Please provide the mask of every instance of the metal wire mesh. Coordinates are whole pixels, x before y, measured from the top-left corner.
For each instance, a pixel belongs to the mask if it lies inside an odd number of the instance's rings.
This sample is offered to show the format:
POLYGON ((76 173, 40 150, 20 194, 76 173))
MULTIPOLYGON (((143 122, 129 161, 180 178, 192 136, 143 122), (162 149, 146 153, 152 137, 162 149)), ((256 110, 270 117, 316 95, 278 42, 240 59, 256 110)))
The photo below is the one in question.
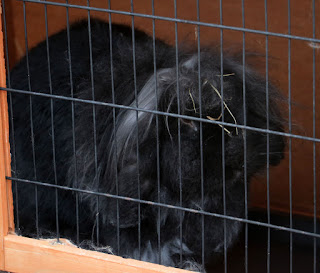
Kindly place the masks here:
MULTIPOLYGON (((180 244, 179 257, 181 265, 183 261, 183 234, 182 225, 183 213, 188 212, 201 216, 201 263, 205 265, 205 215, 223 220, 224 228, 224 246, 223 250, 224 272, 228 272, 227 229, 226 224, 228 220, 244 223, 245 253, 244 262, 245 272, 249 272, 249 226, 267 227, 267 235, 266 264, 267 272, 271 272, 271 230, 279 230, 290 233, 289 247, 290 255, 290 272, 294 272, 293 263, 293 235, 297 234, 313 238, 313 273, 318 272, 319 253, 318 249, 320 236, 317 216, 319 212, 317 194, 319 184, 317 178, 317 145, 320 141, 316 136, 316 47, 312 48, 313 56, 312 73, 313 129, 312 137, 293 132, 292 118, 291 71, 292 41, 296 40, 318 44, 320 39, 316 37, 316 2, 312 0, 312 37, 293 35, 291 31, 291 4, 288 0, 288 33, 270 32, 268 26, 268 0, 264 1, 265 30, 258 30, 246 27, 245 12, 245 1, 241 0, 242 27, 229 26, 223 23, 223 1, 219 0, 219 23, 210 23, 201 21, 199 0, 196 1, 196 20, 188 20, 179 18, 177 11, 177 1, 173 0, 174 17, 155 15, 155 2, 151 0, 152 14, 147 14, 135 12, 133 0, 130 1, 130 11, 112 9, 110 0, 106 4, 106 8, 93 7, 88 0, 86 5, 72 4, 70 0, 62 2, 31 0, 16 0, 15 2, 23 5, 24 32, 28 81, 29 90, 21 90, 11 87, 8 37, 6 19, 6 1, 2 0, 7 72, 7 87, 0 87, 8 92, 11 113, 13 109, 11 94, 24 94, 29 96, 30 119, 33 177, 25 179, 16 177, 15 173, 6 179, 14 181, 14 188, 16 199, 15 206, 16 212, 15 216, 16 230, 20 228, 19 216, 18 189, 19 184, 27 184, 34 185, 34 189, 36 209, 35 214, 36 238, 40 237, 38 198, 38 187, 46 187, 54 189, 55 195, 56 235, 57 241, 61 236, 59 221, 59 191, 70 191, 75 193, 75 203, 76 243, 81 246, 80 237, 79 217, 81 202, 80 194, 85 193, 95 196, 96 200, 94 229, 96 246, 100 247, 101 222, 103 211, 101 205, 102 197, 116 200, 116 223, 117 252, 120 253, 120 241, 121 237, 119 205, 119 201, 129 201, 137 204, 138 214, 138 232, 137 236, 139 253, 138 258, 142 258, 141 247, 142 243, 141 214, 141 205, 157 206, 157 233, 158 253, 157 262, 162 263, 161 246, 162 236, 160 223, 161 219, 162 208, 179 211, 180 223, 179 228, 180 244), (122 196, 119 190, 118 173, 115 169, 115 181, 116 187, 115 194, 98 192, 59 184, 57 175, 59 171, 56 165, 54 106, 54 101, 62 101, 71 103, 72 129, 72 139, 73 161, 77 162, 77 154, 75 126, 75 104, 87 104, 92 106, 93 141, 94 157, 94 170, 97 177, 99 171, 98 162, 98 152, 96 120, 97 106, 112 108, 113 129, 116 133, 116 110, 130 110, 135 111, 136 125, 134 133, 137 137, 136 147, 137 161, 137 177, 136 182, 137 198, 122 196), (247 116, 245 110, 247 106, 246 95, 246 38, 250 33, 265 36, 265 49, 266 109, 269 109, 269 42, 270 36, 288 40, 288 130, 284 132, 272 130, 269 126, 269 110, 266 114, 266 128, 258 128, 247 125, 247 116), (234 31, 242 33, 242 60, 243 66, 242 79, 243 104, 238 106, 243 108, 243 124, 225 122, 226 109, 224 103, 224 79, 220 76, 221 94, 221 120, 209 120, 202 117, 201 66, 200 60, 201 48, 201 27, 216 28, 220 33, 220 74, 224 75, 224 31, 234 31), (136 56, 135 41, 135 18, 143 18, 151 20, 152 24, 153 58, 153 72, 156 83, 155 94, 158 106, 156 43, 156 35, 155 26, 157 21, 165 21, 174 23, 174 37, 176 69, 177 106, 177 113, 164 112, 157 109, 151 110, 140 107, 137 82, 136 56), (190 121, 199 122, 201 183, 201 207, 204 207, 204 197, 203 128, 203 124, 212 124, 221 126, 223 201, 223 213, 216 213, 190 208, 183 206, 183 193, 181 149, 181 119, 190 121), (307 231, 294 227, 294 218, 292 192, 292 178, 293 174, 292 161, 292 143, 295 139, 313 143, 313 230, 307 231), (113 14, 131 17, 132 37, 132 53, 135 106, 122 105, 116 102, 114 80, 112 24, 112 18, 113 14), (199 117, 187 116, 180 112, 179 61, 179 32, 178 28, 180 24, 190 24, 195 26, 198 63, 199 117), (270 135, 282 136, 288 138, 289 178, 289 225, 273 224, 271 220, 270 193, 270 153, 269 149, 270 135), (249 219, 248 188, 247 183, 247 132, 254 132, 266 134, 266 162, 267 204, 266 208, 267 220, 263 221, 249 219), (243 139, 243 155, 245 210, 243 218, 231 216, 227 214, 226 194, 225 127, 242 129, 243 139), (78 98, 74 94, 69 13, 73 9, 83 10, 87 13, 90 59, 91 99, 78 98), (66 25, 68 42, 66 55, 69 60, 69 66, 70 92, 69 96, 55 94, 51 81, 50 53, 55 49, 50 47, 48 25, 48 6, 57 6, 66 9, 66 25), (46 50, 48 67, 49 93, 36 92, 32 90, 30 74, 28 48, 28 37, 26 5, 42 5, 45 16, 46 50), (161 176, 159 117, 169 117, 177 119, 178 141, 179 205, 166 204, 161 202, 161 176), (91 27, 91 12, 100 12, 106 14, 109 24, 110 42, 109 46, 112 95, 112 101, 108 102, 95 100, 93 49, 91 27), (139 132, 144 129, 139 127, 138 121, 140 112, 154 114, 156 127, 156 145, 155 149, 157 157, 156 171, 157 191, 157 202, 141 199, 140 162, 139 132), (34 115, 32 111, 35 97, 47 98, 50 102, 52 154, 53 158, 54 184, 46 181, 38 181, 36 164, 35 135, 33 124, 34 115)), ((10 119, 11 132, 12 167, 16 170, 15 126, 14 117, 10 119)), ((78 179, 78 165, 74 163, 73 178, 78 179)), ((117 147, 117 138, 113 138, 114 146, 117 147)), ((117 157, 117 150, 113 155, 117 157)))

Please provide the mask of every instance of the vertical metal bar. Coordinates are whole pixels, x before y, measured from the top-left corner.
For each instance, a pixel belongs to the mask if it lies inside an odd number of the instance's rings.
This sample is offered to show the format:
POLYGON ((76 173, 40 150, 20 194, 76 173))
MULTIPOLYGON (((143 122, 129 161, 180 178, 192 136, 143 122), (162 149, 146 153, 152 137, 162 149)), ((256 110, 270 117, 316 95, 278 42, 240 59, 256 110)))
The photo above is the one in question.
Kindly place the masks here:
MULTIPOLYGON (((314 224, 313 230, 316 235, 317 229, 317 186, 316 165, 316 144, 317 143, 313 142, 313 201, 314 209, 313 207, 314 213, 314 224)), ((315 109, 316 103, 316 60, 315 49, 313 46, 313 102, 313 138, 316 138, 316 107, 315 109)), ((314 273, 318 272, 317 271, 317 239, 313 237, 313 250, 314 254, 313 259, 313 269, 314 273)), ((313 34, 313 38, 315 38, 316 31, 315 26, 315 0, 313 0, 312 3, 312 14, 313 34)))
MULTIPOLYGON (((78 192, 74 193, 76 194, 76 243, 79 247, 80 243, 80 235, 79 237, 80 232, 79 225, 79 194, 78 192)), ((76 166, 76 161, 75 164, 76 166)))
MULTIPOLYGON (((32 97, 30 94, 29 98, 30 122, 30 128, 32 148, 33 168, 34 174, 34 178, 36 181, 37 176, 36 167, 36 163, 35 148, 34 137, 33 118, 33 114, 32 97)), ((25 41, 26 53, 27 70, 28 80, 28 87, 30 91, 32 91, 30 75, 29 59, 28 48, 28 38, 27 34, 26 17, 26 6, 24 1, 23 4, 24 24, 25 41)), ((35 184, 35 189, 36 219, 36 223, 37 237, 39 237, 38 214, 38 204, 37 191, 37 187, 35 184)), ((15 183, 15 187, 16 193, 17 195, 17 183, 15 183)), ((19 219, 17 219, 17 227, 19 231, 19 227, 18 223, 19 219)), ((18 197, 16 194, 16 199, 17 201, 18 197)), ((17 204, 17 208, 18 210, 18 206, 17 204)))
MULTIPOLYGON (((288 104, 289 124, 288 129, 290 135, 292 132, 292 122, 291 101, 291 40, 292 39, 288 38, 288 104)), ((291 229, 293 224, 292 213, 292 140, 290 136, 289 141, 289 189, 290 217, 290 227, 291 229)), ((290 0, 288 0, 288 34, 291 34, 291 5, 290 0)), ((292 264, 292 255, 293 241, 292 232, 290 232, 290 273, 292 273, 293 269, 292 264)))
MULTIPOLYGON (((161 197, 160 199, 161 194, 160 183, 160 152, 159 131, 159 117, 160 116, 156 115, 156 139, 157 145, 156 143, 157 149, 157 198, 157 202, 161 204, 161 197)), ((152 19, 153 41, 153 51, 154 71, 155 89, 156 103, 157 107, 156 109, 158 112, 158 103, 157 76, 156 55, 155 31, 155 19, 152 19)), ((161 209, 158 205, 158 220, 157 224, 158 246, 158 250, 159 254, 158 259, 158 263, 161 264, 161 229, 160 225, 161 213, 161 209)), ((152 0, 152 14, 154 17, 155 13, 154 4, 154 0, 152 0)))
MULTIPOLYGON (((136 108, 138 108, 139 104, 138 100, 137 87, 136 69, 135 46, 135 39, 134 20, 134 16, 131 17, 132 29, 132 37, 133 57, 133 66, 134 86, 135 100, 136 104, 136 108)), ((141 199, 140 184, 140 175, 139 168, 140 164, 139 147, 139 134, 138 111, 136 111, 136 120, 137 126, 136 130, 137 136, 137 141, 136 145, 137 145, 136 149, 137 157, 137 183, 138 197, 139 201, 141 199)), ((142 204, 138 203, 138 233, 139 257, 141 260, 141 205, 142 204)), ((134 12, 133 0, 131 0, 131 12, 134 12)))
MULTIPOLYGON (((114 79, 113 58, 112 33, 112 22, 111 13, 109 13, 109 39, 110 59, 110 68, 111 78, 112 98, 112 103, 115 104, 115 100, 114 79)), ((119 199, 116 199, 117 215, 117 253, 121 252, 120 251, 120 244, 119 213, 119 199)), ((117 165, 115 165, 115 171, 116 191, 116 195, 119 195, 119 183, 118 178, 117 165)), ((113 106, 112 110, 113 114, 113 130, 115 136, 116 134, 116 110, 113 106)), ((114 138, 114 144, 115 150, 114 154, 115 158, 115 162, 119 162, 117 160, 117 140, 118 139, 114 138)), ((108 0, 108 9, 111 9, 111 0, 108 0)))
MULTIPOLYGON (((74 95, 73 81, 72 66, 71 45, 70 37, 70 33, 69 12, 69 7, 66 7, 67 32, 68 52, 69 68, 70 86, 70 90, 71 96, 73 99, 74 95)), ((71 101, 72 123, 72 135, 73 149, 74 171, 74 180, 76 183, 77 179, 77 164, 76 151, 75 130, 75 114, 74 101, 71 101)), ((76 230, 77 244, 78 246, 80 242, 79 239, 79 193, 77 192, 75 193, 76 197, 76 230)), ((68 0, 66 0, 66 4, 68 4, 68 0)))
MULTIPOLYGON (((200 27, 201 26, 197 25, 197 44, 198 66, 198 80, 199 102, 199 117, 202 118, 202 94, 201 73, 201 57, 200 36, 200 27)), ((204 173, 203 152, 203 125, 201 121, 200 123, 200 144, 200 162, 201 188, 201 207, 204 211, 204 173)), ((201 255, 203 269, 205 266, 205 237, 204 220, 204 216, 205 215, 201 214, 201 250, 202 248, 201 255)), ((197 0, 196 5, 197 3, 197 21, 200 22, 200 13, 199 0, 197 0)))
MULTIPOLYGON (((179 117, 178 120, 178 146, 179 154, 178 152, 179 161, 178 159, 179 181, 179 203, 180 207, 182 207, 183 199, 182 178, 181 167, 181 121, 179 117)), ((180 106, 180 98, 179 77, 179 58, 178 53, 179 55, 178 48, 178 26, 176 21, 175 24, 175 43, 176 55, 176 73, 177 95, 177 111, 179 115, 181 111, 180 106)), ((183 234, 182 225, 183 217, 183 213, 184 212, 180 211, 180 223, 179 227, 180 235, 180 262, 182 265, 182 260, 183 252, 182 254, 183 234)), ((176 19, 177 17, 177 2, 178 1, 174 0, 174 15, 176 19)))
MULTIPOLYGON (((223 68, 223 29, 220 29, 220 70, 221 78, 220 76, 221 94, 221 104, 222 122, 224 122, 225 115, 224 112, 224 97, 223 68)), ((222 133, 222 168, 223 190, 223 214, 226 215, 226 187, 225 166, 225 141, 224 126, 222 126, 221 135, 222 133)), ((224 217, 223 221, 224 227, 224 269, 225 273, 227 273, 227 238, 226 240, 227 235, 226 220, 224 217)), ((223 25, 223 17, 222 0, 220 0, 219 3, 220 21, 220 25, 223 25)))
POLYGON ((26 25, 26 5, 24 0, 23 3, 23 7, 24 25, 24 30, 25 40, 26 58, 27 71, 28 83, 28 87, 30 91, 32 91, 31 87, 30 72, 29 61, 28 44, 27 23, 26 25))
MULTIPOLYGON (((6 66, 7 78, 7 85, 10 89, 11 88, 10 71, 10 66, 8 50, 8 38, 7 31, 6 14, 5 1, 3 0, 1 0, 2 4, 3 29, 4 33, 4 37, 5 53, 6 66)), ((11 92, 9 92, 8 91, 9 97, 11 92)), ((16 160, 14 159, 16 158, 12 157, 13 160, 16 160)))
MULTIPOLYGON (((55 139, 54 118, 54 109, 53 100, 51 97, 50 99, 51 122, 51 129, 52 145, 53 159, 54 181, 56 185, 58 184, 57 177, 56 160, 55 143, 55 139)), ((48 27, 47 8, 47 4, 44 4, 45 18, 46 40, 47 59, 48 67, 49 91, 50 89, 50 91, 51 96, 53 94, 52 83, 51 75, 50 54, 49 42, 48 33, 48 27)), ((56 223, 57 239, 59 242, 60 236, 59 226, 58 195, 58 190, 56 187, 55 191, 56 215, 56 223)))
MULTIPOLYGON (((93 102, 95 99, 94 77, 93 67, 92 46, 91 24, 90 10, 88 8, 87 12, 88 20, 88 35, 89 43, 90 69, 91 85, 92 97, 93 102)), ((95 170, 95 179, 99 180, 98 173, 98 167, 97 150, 97 146, 96 125, 96 108, 94 104, 92 104, 93 124, 93 132, 94 150, 95 170)), ((99 199, 97 195, 96 200, 97 204, 96 217, 96 232, 97 246, 99 246, 99 209, 98 211, 99 203, 99 199)), ((90 0, 87 0, 87 7, 90 7, 90 0)))
MULTIPOLYGON (((269 84, 268 63, 268 35, 266 35, 266 41, 265 39, 266 47, 266 65, 265 63, 266 69, 265 75, 266 77, 266 114, 267 122, 266 126, 269 131, 269 84)), ((270 177, 269 164, 269 133, 267 133, 267 220, 269 225, 270 223, 270 180, 269 175, 270 177)), ((268 226, 268 234, 267 255, 267 273, 270 273, 270 236, 271 236, 270 232, 270 228, 268 226)), ((265 26, 267 32, 268 30, 268 23, 267 0, 265 0, 264 5, 265 3, 265 26)))
MULTIPOLYGON (((245 32, 243 32, 243 37, 242 42, 243 40, 242 49, 243 49, 242 53, 243 75, 242 74, 243 81, 243 123, 245 127, 247 124, 246 100, 246 63, 245 36, 245 32)), ((242 130, 244 145, 244 153, 243 157, 244 163, 244 183, 245 205, 245 219, 248 219, 248 203, 247 172, 247 138, 246 140, 247 133, 246 128, 242 130)), ((248 273, 248 225, 246 222, 245 227, 245 273, 248 273)), ((245 27, 245 15, 244 0, 242 0, 242 25, 244 29, 245 27)))
POLYGON ((99 214, 100 214, 99 210, 100 212, 99 207, 99 199, 100 201, 98 194, 96 197, 96 204, 97 208, 96 217, 96 232, 97 232, 96 236, 97 240, 97 244, 95 244, 99 247, 100 244, 99 239, 100 234, 99 229, 100 231, 99 227, 100 223, 99 225, 99 214))

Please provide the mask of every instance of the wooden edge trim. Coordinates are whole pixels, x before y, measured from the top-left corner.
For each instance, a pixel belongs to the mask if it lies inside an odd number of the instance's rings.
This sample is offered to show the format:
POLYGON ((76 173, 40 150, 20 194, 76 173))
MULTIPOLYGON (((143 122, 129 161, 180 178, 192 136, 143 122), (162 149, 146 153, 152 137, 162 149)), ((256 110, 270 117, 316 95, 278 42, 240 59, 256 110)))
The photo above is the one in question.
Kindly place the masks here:
POLYGON ((4 137, 5 133, 4 131, 2 110, 3 104, 3 97, 4 92, 0 90, 0 147, 0 270, 4 270, 4 238, 7 234, 9 229, 8 224, 8 207, 7 186, 7 182, 5 178, 6 174, 5 165, 5 153, 4 149, 5 144, 4 137))
POLYGON ((4 238, 5 252, 5 266, 4 270, 11 272, 44 272, 48 273, 53 272, 85 273, 92 272, 120 272, 153 273, 168 272, 177 273, 190 272, 185 270, 173 268, 131 259, 127 259, 112 255, 98 252, 80 249, 70 243, 66 240, 62 239, 63 244, 57 244, 55 240, 38 240, 9 234, 4 238))
MULTIPOLYGON (((0 132, 3 134, 4 158, 4 162, 5 172, 6 176, 11 176, 11 157, 9 137, 9 119, 7 97, 7 91, 0 91, 1 95, 0 99, 1 119, 2 127, 3 131, 0 132)), ((8 226, 9 232, 14 230, 14 212, 13 205, 12 184, 12 180, 6 180, 6 188, 8 212, 8 226)), ((3 39, 2 22, 0 19, 0 86, 6 86, 6 70, 5 65, 4 46, 3 39)), ((2 7, 0 2, 0 10, 2 15, 2 7)))
MULTIPOLYGON (((11 176, 11 161, 9 139, 8 105, 7 104, 7 94, 4 90, 0 90, 0 270, 4 268, 5 264, 4 255, 5 257, 4 244, 4 238, 8 233, 9 231, 13 231, 14 227, 13 212, 13 201, 11 187, 11 181, 7 181, 5 177, 7 176, 11 176)), ((2 29, 2 21, 0 17, 0 86, 6 86, 6 76, 4 54, 3 34, 2 29)), ((2 7, 0 2, 0 14, 2 14, 2 7)))

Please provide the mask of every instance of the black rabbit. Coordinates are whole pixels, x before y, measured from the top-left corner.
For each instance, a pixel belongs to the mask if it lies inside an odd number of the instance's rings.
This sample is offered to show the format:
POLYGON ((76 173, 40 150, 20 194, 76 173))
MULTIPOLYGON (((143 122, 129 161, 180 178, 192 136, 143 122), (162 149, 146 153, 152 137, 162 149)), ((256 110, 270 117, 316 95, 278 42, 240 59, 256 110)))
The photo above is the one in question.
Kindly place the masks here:
MULTIPOLYGON (((234 127, 244 124, 244 115, 248 126, 266 129, 268 111, 270 130, 283 132, 281 117, 276 103, 277 91, 269 84, 269 109, 266 105, 266 82, 249 68, 245 69, 245 116, 243 106, 243 66, 237 58, 224 54, 222 76, 220 54, 213 50, 204 49, 200 52, 180 49, 176 66, 176 49, 159 40, 155 39, 155 63, 152 37, 138 30, 134 31, 134 49, 132 41, 132 31, 130 27, 112 24, 112 38, 109 32, 109 24, 92 18, 90 40, 88 33, 88 24, 85 20, 70 26, 70 51, 68 51, 68 38, 66 30, 50 37, 48 47, 45 40, 28 53, 30 77, 28 82, 27 61, 26 56, 12 69, 10 77, 11 88, 42 93, 37 96, 12 92, 9 101, 13 109, 10 115, 14 125, 11 131, 12 163, 14 177, 20 179, 14 187, 17 232, 27 236, 52 237, 58 231, 60 236, 68 238, 83 247, 109 246, 115 254, 167 265, 203 271, 202 258, 206 263, 223 251, 225 241, 227 249, 232 245, 241 229, 241 222, 227 219, 225 223, 226 241, 224 237, 224 219, 218 216, 224 214, 223 181, 225 181, 225 214, 240 218, 244 216, 244 138, 246 142, 247 179, 264 170, 267 163, 267 133, 234 127), (79 192, 25 183, 22 179, 36 181, 79 189, 79 192), (224 112, 224 121, 230 124, 223 127, 212 120, 222 121, 222 107, 224 112), (169 208, 164 205, 170 205, 192 209, 198 212, 169 208), (138 199, 165 204, 160 207, 145 202, 139 203, 138 199), (218 217, 210 215, 201 216, 201 212, 216 213, 218 217), (110 195, 95 195, 84 191, 105 193, 110 195), (51 94, 64 97, 51 99, 46 94, 51 94), (134 199, 114 198, 113 194, 134 199), (137 106, 144 111, 131 110, 137 106), (94 100, 94 105, 83 101, 94 100), (161 111, 160 116, 150 111, 161 111), (199 122, 200 113, 205 121, 199 122), (78 100, 72 104, 72 96, 78 100), (186 116, 174 117, 175 113, 186 116)), ((269 163, 276 166, 283 157, 285 142, 281 135, 269 134, 269 163)))

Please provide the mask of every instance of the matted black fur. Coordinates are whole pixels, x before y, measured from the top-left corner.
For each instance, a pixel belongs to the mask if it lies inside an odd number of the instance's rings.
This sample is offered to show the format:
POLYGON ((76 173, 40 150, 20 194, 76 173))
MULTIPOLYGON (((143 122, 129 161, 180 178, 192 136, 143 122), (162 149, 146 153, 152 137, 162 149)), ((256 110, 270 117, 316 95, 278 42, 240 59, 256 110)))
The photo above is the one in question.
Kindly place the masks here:
MULTIPOLYGON (((158 116, 160 195, 158 191, 156 114, 139 111, 137 120, 136 111, 116 109, 115 132, 112 107, 95 106, 97 162, 95 160, 93 106, 87 103, 74 103, 76 160, 73 151, 72 110, 71 101, 53 99, 53 111, 55 152, 53 156, 50 98, 32 96, 32 110, 36 174, 34 170, 31 136, 30 103, 28 95, 12 93, 13 112, 9 114, 14 122, 14 136, 16 168, 12 171, 15 177, 72 187, 87 190, 138 198, 138 178, 140 182, 140 199, 180 206, 180 184, 178 130, 178 118, 158 116), (53 165, 54 156, 56 164, 56 181, 53 165), (139 166, 137 158, 137 142, 139 147, 139 166)), ((158 207, 144 204, 138 209, 138 202, 119 201, 119 217, 120 245, 117 247, 117 200, 99 196, 99 206, 95 195, 80 193, 79 198, 80 245, 96 245, 96 224, 99 217, 99 246, 109 246, 115 254, 157 263, 160 250, 161 264, 201 270, 202 240, 202 215, 162 207, 158 218, 158 207), (160 227, 161 247, 158 246, 157 223, 160 227), (138 228, 141 232, 141 258, 139 252, 138 228), (180 238, 180 215, 182 220, 182 242, 180 238), (180 261, 180 246, 182 250, 183 262, 180 261)), ((223 214, 222 128, 216 124, 202 123, 203 140, 200 144, 200 123, 186 119, 181 119, 181 160, 182 206, 198 210, 223 214), (201 144, 203 148, 203 165, 204 199, 201 203, 201 165, 200 148, 201 144)), ((135 29, 136 88, 139 108, 174 113, 178 112, 176 69, 176 49, 156 39, 156 81, 154 74, 153 42, 151 37, 135 29)), ((220 53, 206 49, 198 56, 197 52, 181 50, 179 52, 179 71, 180 113, 188 116, 199 117, 198 62, 200 57, 201 71, 202 117, 221 118, 221 84, 220 53)), ((55 189, 38 185, 36 198, 34 185, 19 183, 14 198, 19 217, 19 234, 36 237, 36 202, 38 202, 39 229, 41 237, 54 236, 56 229, 56 199, 55 189)), ((244 130, 226 126, 224 131, 225 151, 226 213, 231 216, 244 217, 244 130)), ((112 24, 113 73, 115 104, 135 107, 132 32, 130 27, 112 24)), ((267 128, 267 111, 269 111, 269 129, 277 131, 284 131, 276 104, 277 91, 269 84, 269 109, 266 109, 266 82, 247 66, 245 72, 247 126, 267 128)), ((112 103, 112 83, 111 76, 109 23, 91 19, 94 100, 112 103)), ((70 27, 72 78, 74 97, 92 100, 92 82, 90 70, 90 55, 87 22, 83 21, 70 27)), ((232 74, 223 76, 224 110, 225 122, 243 124, 243 67, 238 59, 226 55, 223 61, 223 74, 232 74)), ((49 38, 51 78, 53 94, 70 97, 71 93, 67 35, 65 30, 49 38)), ((47 48, 45 40, 29 52, 31 91, 45 93, 50 93, 47 57, 47 48)), ((70 191, 58 190, 58 214, 60 235, 76 242, 76 194, 70 191)), ((267 162, 267 134, 247 130, 247 179, 265 169, 267 162)), ((209 261, 224 250, 224 223, 222 218, 204 216, 204 261, 209 261)), ((11 87, 29 91, 26 57, 11 72, 11 87)), ((284 141, 282 136, 269 134, 270 165, 277 165, 283 157, 284 141)), ((226 243, 228 248, 232 245, 241 229, 241 222, 227 220, 226 225, 226 243)))

